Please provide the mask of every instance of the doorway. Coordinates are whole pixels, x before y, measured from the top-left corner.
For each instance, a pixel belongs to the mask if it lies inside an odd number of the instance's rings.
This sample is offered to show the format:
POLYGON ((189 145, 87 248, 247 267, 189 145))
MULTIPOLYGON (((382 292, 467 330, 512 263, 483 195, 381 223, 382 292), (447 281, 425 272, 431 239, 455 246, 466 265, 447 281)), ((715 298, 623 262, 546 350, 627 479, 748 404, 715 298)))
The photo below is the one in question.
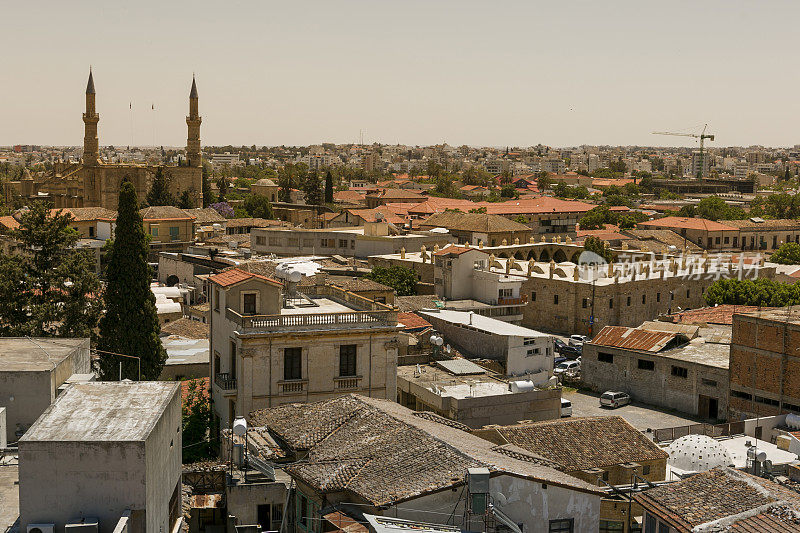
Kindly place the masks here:
POLYGON ((702 418, 715 420, 719 418, 719 403, 718 399, 702 395, 698 395, 698 415, 702 418))

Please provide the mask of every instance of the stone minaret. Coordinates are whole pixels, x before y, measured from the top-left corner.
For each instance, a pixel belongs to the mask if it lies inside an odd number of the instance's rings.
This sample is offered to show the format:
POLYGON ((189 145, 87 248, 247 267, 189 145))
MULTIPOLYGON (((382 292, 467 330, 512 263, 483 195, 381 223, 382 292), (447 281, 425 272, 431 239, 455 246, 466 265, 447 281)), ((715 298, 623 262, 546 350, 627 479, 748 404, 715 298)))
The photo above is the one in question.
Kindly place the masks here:
POLYGON ((202 166, 201 158, 200 135, 200 127, 202 120, 199 115, 198 106, 198 94, 195 80, 193 75, 193 80, 189 97, 190 104, 189 109, 190 114, 186 119, 188 130, 187 146, 186 153, 189 166, 199 167, 202 166))
POLYGON ((95 101, 95 90, 91 67, 86 90, 86 107, 83 119, 85 126, 83 161, 84 166, 93 166, 98 164, 99 160, 99 144, 97 131, 97 127, 99 120, 99 116, 96 112, 95 101))

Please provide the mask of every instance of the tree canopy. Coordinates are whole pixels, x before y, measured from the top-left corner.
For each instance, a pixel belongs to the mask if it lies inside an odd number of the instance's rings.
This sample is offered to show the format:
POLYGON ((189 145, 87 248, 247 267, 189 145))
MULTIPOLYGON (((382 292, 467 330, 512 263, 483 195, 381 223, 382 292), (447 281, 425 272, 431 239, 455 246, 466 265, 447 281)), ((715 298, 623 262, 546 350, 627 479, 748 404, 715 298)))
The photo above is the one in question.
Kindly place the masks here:
POLYGON ((331 204, 334 200, 334 195, 333 178, 332 174, 330 170, 328 170, 325 178, 324 201, 327 204, 331 204))
POLYGON ((800 265, 800 244, 788 242, 781 245, 770 257, 770 262, 788 265, 800 265))
POLYGON ((788 284, 765 278, 753 279, 725 279, 714 282, 707 290, 704 296, 706 301, 710 305, 725 304, 759 306, 778 307, 800 304, 800 283, 788 284))
POLYGON ((176 203, 175 197, 169 192, 169 180, 162 167, 158 167, 152 182, 151 187, 146 196, 146 203, 150 206, 158 206, 175 205, 176 203))
POLYGON ((318 171, 309 172, 303 184, 302 189, 303 190, 306 204, 311 205, 319 205, 323 203, 323 198, 322 183, 318 171))
POLYGON ((21 217, 19 228, 12 235, 19 241, 22 253, 11 255, 0 255, 0 336, 28 336, 91 337, 102 309, 100 282, 95 273, 95 261, 91 252, 74 248, 80 236, 71 226, 72 216, 64 211, 51 212, 51 204, 35 201, 21 217))
POLYGON ((264 195, 252 194, 243 201, 243 207, 248 216, 257 218, 272 219, 273 215, 271 204, 268 197, 264 195))
POLYGON ((137 360, 113 354, 120 354, 141 358, 141 380, 157 380, 166 361, 166 353, 159 338, 160 328, 155 303, 155 297, 150 289, 152 273, 147 260, 149 248, 137 202, 135 188, 130 182, 125 182, 120 189, 115 238, 107 271, 108 282, 105 294, 105 313, 99 323, 100 332, 98 346, 100 352, 99 369, 102 380, 116 380, 119 375, 119 366, 122 362, 122 378, 139 379, 137 360))
POLYGON ((585 239, 583 247, 585 251, 593 252, 604 259, 608 263, 612 262, 614 258, 614 254, 606 242, 594 236, 590 236, 585 239))
POLYGON ((389 267, 376 266, 372 270, 366 277, 379 283, 392 287, 398 296, 406 296, 416 294, 416 290, 417 276, 413 270, 398 265, 394 265, 389 267))

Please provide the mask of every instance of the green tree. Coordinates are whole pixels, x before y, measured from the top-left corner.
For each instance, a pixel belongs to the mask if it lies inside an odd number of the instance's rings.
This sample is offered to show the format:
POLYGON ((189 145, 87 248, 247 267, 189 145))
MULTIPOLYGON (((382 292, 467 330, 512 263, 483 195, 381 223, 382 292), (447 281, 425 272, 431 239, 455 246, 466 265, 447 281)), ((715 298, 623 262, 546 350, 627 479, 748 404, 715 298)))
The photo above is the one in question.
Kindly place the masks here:
POLYGON ((584 250, 594 253, 601 257, 608 263, 612 262, 614 258, 614 254, 607 243, 597 237, 589 236, 584 240, 584 250))
POLYGON ((311 205, 321 205, 323 200, 322 185, 318 172, 314 171, 308 174, 303 184, 303 190, 306 204, 311 205))
POLYGON ((224 175, 220 177, 216 181, 218 188, 218 202, 222 202, 226 200, 228 193, 228 188, 229 190, 227 179, 224 175))
POLYGON ((397 265, 387 267, 375 266, 366 278, 391 287, 395 290, 397 296, 407 296, 416 294, 416 290, 417 276, 413 270, 397 265))
POLYGON ((800 244, 788 242, 781 245, 770 257, 770 262, 788 265, 800 265, 800 244))
POLYGON ((552 181, 548 172, 543 171, 536 174, 537 184, 539 191, 543 191, 548 189, 552 186, 552 181))
POLYGON ((583 230, 589 230, 604 229, 606 223, 612 224, 616 222, 616 217, 613 212, 610 211, 608 207, 604 205, 600 205, 588 211, 579 221, 580 229, 583 230))
POLYGON ((101 286, 95 272, 94 258, 90 252, 74 248, 80 235, 71 227, 72 216, 62 211, 51 212, 51 205, 43 202, 34 202, 21 218, 20 227, 11 234, 20 244, 21 254, 0 256, 0 336, 34 336, 91 337, 102 309, 100 298, 101 286))
POLYGON ((163 170, 163 167, 158 167, 149 191, 146 196, 147 205, 152 206, 158 206, 175 205, 175 198, 169 191, 169 180, 163 170))
POLYGON ((626 215, 618 218, 617 226, 621 229, 631 229, 635 228, 637 223, 635 219, 630 216, 626 215))
POLYGON ((203 160, 202 169, 202 184, 203 206, 204 208, 216 202, 214 194, 211 188, 210 179, 211 167, 209 163, 203 160))
POLYGON ((326 204, 331 204, 334 200, 334 195, 333 178, 332 174, 329 169, 326 174, 325 181, 324 200, 326 204))
POLYGON ((185 464, 196 462, 205 459, 211 458, 211 444, 209 440, 211 429, 211 405, 208 391, 203 386, 203 379, 194 379, 186 382, 186 397, 182 404, 182 439, 183 443, 182 458, 185 464))
POLYGON ((718 280, 709 287, 704 295, 706 302, 710 305, 720 305, 724 304, 758 306, 780 307, 800 304, 800 283, 789 284, 765 278, 756 279, 726 279, 718 280))
POLYGON ((273 213, 270 202, 268 197, 264 195, 252 194, 245 199, 243 203, 243 207, 248 216, 256 218, 271 219, 273 218, 273 213))
POLYGON ((518 192, 513 184, 507 183, 502 186, 500 193, 501 198, 514 198, 518 197, 518 192))
POLYGON ((184 190, 181 194, 179 198, 177 203, 177 207, 184 209, 192 209, 194 206, 191 196, 188 190, 184 190))
POLYGON ((135 188, 130 182, 125 182, 120 189, 115 239, 107 271, 108 281, 105 293, 106 312, 100 321, 98 349, 100 351, 99 370, 102 380, 113 380, 117 378, 121 361, 123 378, 137 379, 137 360, 112 355, 112 353, 121 354, 141 358, 141 379, 154 380, 158 378, 166 360, 166 354, 159 337, 160 329, 155 304, 155 298, 150 289, 152 273, 147 260, 149 248, 137 202, 135 188))

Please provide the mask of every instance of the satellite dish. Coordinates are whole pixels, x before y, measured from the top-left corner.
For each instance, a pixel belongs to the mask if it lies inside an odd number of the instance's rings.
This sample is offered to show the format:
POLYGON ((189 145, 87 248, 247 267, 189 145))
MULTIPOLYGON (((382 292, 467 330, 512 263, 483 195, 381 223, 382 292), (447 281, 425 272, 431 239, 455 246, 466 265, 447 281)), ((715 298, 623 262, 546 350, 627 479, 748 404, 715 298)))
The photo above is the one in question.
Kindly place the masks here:
POLYGON ((501 492, 497 492, 494 496, 494 498, 500 506, 504 506, 507 505, 507 497, 501 492))
POLYGON ((296 270, 293 270, 289 272, 289 276, 288 277, 290 282, 298 283, 301 281, 302 277, 302 273, 296 270))
POLYGON ((244 417, 237 417, 233 423, 233 433, 238 436, 245 436, 247 429, 247 423, 244 417))

